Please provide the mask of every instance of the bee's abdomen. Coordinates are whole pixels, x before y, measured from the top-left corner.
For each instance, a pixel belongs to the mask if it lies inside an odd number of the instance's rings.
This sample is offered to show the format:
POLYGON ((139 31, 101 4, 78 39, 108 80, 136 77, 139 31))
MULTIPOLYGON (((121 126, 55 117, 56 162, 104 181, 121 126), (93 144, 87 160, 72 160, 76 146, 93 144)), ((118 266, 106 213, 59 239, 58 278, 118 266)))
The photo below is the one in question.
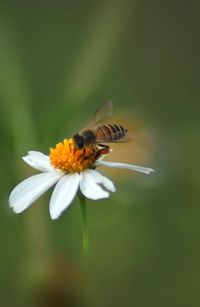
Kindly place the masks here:
POLYGON ((101 138, 111 142, 121 139, 126 134, 127 130, 123 126, 116 124, 106 124, 98 127, 96 133, 98 138, 101 138))

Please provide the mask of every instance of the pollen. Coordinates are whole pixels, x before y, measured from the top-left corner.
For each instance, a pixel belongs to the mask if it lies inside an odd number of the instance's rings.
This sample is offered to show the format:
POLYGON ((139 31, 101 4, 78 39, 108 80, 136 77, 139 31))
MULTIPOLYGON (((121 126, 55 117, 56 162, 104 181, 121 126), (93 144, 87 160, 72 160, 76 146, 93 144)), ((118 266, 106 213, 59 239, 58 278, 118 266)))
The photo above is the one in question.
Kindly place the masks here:
POLYGON ((55 148, 51 148, 49 157, 51 164, 54 168, 56 168, 60 169, 69 173, 74 172, 80 172, 85 169, 88 168, 93 168, 93 166, 95 162, 99 156, 99 149, 96 145, 90 146, 86 146, 82 148, 77 148, 77 147, 74 143, 73 139, 64 139, 63 142, 58 143, 55 148))

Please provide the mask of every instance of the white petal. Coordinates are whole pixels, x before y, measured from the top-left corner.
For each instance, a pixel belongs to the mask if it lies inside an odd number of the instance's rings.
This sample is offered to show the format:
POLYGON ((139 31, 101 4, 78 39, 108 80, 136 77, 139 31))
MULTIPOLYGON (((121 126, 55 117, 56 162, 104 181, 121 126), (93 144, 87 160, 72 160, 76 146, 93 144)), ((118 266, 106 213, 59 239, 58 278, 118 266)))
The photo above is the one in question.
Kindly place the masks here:
POLYGON ((50 214, 52 219, 57 219, 64 210, 69 206, 76 194, 79 185, 80 179, 80 175, 77 173, 72 173, 67 175, 66 175, 61 179, 60 179, 55 188, 52 195, 50 202, 50 214))
POLYGON ((112 192, 115 192, 116 190, 114 185, 113 182, 106 177, 102 175, 97 171, 96 170, 88 169, 87 172, 93 175, 95 179, 95 182, 98 184, 102 185, 108 190, 112 192))
POLYGON ((28 178, 17 185, 11 193, 9 199, 10 207, 13 208, 14 213, 20 213, 23 211, 30 205, 35 201, 54 184, 61 178, 61 175, 55 172, 56 173, 46 173, 38 174, 28 178))
POLYGON ((136 165, 124 163, 113 162, 105 161, 97 161, 95 164, 95 166, 104 166, 114 168, 123 169, 127 169, 135 171, 140 172, 147 174, 151 174, 149 173, 154 172, 154 170, 150 168, 138 166, 136 165))
POLYGON ((88 198, 91 199, 95 200, 109 197, 109 193, 108 192, 103 190, 98 184, 99 178, 97 181, 97 177, 92 171, 88 169, 84 171, 81 174, 80 189, 83 195, 88 198))
POLYGON ((44 172, 48 171, 52 171, 53 169, 53 168, 50 163, 49 158, 48 156, 43 154, 44 153, 33 151, 29 151, 27 156, 23 157, 23 159, 27 164, 36 169, 44 172))

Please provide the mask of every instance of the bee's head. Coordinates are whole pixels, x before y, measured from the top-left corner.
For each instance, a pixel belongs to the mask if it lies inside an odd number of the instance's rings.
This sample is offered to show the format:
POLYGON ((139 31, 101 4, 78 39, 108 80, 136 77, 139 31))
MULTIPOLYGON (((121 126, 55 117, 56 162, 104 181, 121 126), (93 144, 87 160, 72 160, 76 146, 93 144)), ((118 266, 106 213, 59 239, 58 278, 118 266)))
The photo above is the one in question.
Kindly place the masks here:
POLYGON ((77 133, 73 135, 73 140, 77 147, 81 149, 82 148, 84 147, 84 140, 82 136, 77 133))

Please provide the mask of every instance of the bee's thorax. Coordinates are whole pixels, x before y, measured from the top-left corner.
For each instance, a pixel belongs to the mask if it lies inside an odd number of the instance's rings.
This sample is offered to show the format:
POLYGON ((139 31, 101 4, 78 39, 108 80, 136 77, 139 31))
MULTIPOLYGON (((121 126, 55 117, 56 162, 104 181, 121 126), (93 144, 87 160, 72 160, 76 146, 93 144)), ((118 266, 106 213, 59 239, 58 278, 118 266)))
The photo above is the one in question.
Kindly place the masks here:
POLYGON ((82 135, 84 142, 85 145, 90 145, 88 144, 92 143, 90 144, 95 143, 95 134, 90 130, 86 130, 80 135, 82 135))

